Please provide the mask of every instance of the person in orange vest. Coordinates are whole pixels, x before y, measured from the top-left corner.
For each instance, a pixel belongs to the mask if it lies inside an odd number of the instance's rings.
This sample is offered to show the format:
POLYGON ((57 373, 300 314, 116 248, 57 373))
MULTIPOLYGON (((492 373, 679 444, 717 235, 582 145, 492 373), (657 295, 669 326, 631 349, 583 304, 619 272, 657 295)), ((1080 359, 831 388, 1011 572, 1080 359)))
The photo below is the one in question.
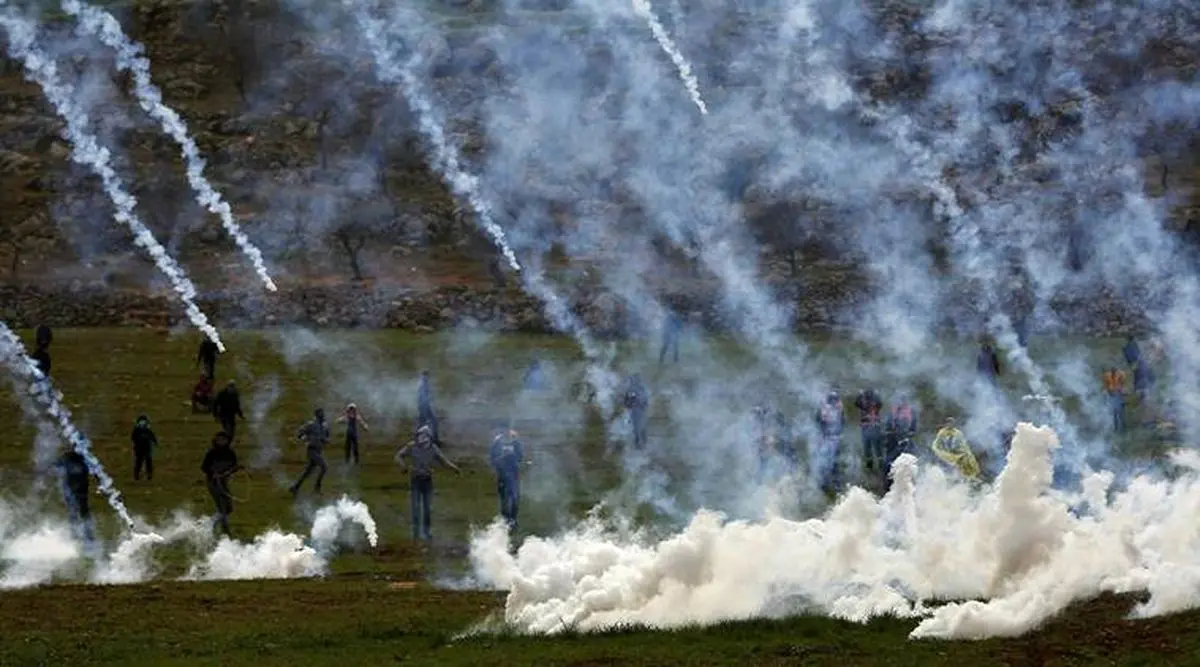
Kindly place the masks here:
POLYGON ((1113 427, 1115 432, 1123 432, 1125 425, 1125 384, 1126 376, 1124 372, 1115 367, 1111 367, 1102 375, 1103 386, 1108 399, 1113 420, 1113 427))

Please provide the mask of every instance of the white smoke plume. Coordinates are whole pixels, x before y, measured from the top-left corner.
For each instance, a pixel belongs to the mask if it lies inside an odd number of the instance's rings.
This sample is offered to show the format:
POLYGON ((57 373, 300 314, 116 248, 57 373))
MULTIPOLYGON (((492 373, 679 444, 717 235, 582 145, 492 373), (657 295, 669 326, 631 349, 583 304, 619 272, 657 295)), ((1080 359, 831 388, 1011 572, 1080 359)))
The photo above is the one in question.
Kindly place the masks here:
POLYGON ((86 460, 89 471, 97 480, 99 490, 126 525, 132 530, 134 523, 113 481, 91 449, 91 444, 87 437, 74 426, 70 412, 62 402, 62 395, 40 371, 35 361, 27 355, 25 348, 14 332, 0 321, 0 356, 9 368, 16 392, 30 395, 57 424, 62 438, 86 460))
POLYGON ((603 404, 610 403, 617 380, 604 362, 611 362, 611 354, 605 355, 598 344, 537 267, 521 267, 500 225, 496 223, 492 208, 482 193, 478 178, 467 171, 459 151, 446 135, 443 122, 417 72, 422 60, 420 53, 414 48, 407 62, 402 63, 394 53, 402 42, 393 35, 395 25, 416 23, 414 15, 406 19, 396 14, 397 8, 390 9, 386 20, 373 17, 361 0, 343 0, 342 5, 351 13, 374 63, 377 76, 385 82, 400 84, 407 104, 414 110, 419 127, 430 145, 435 170, 443 176, 456 194, 466 200, 474 211, 478 220, 513 269, 519 271, 521 279, 529 293, 541 300, 552 323, 560 330, 574 337, 591 363, 588 369, 588 379, 598 390, 598 400, 603 404))
POLYGON ((853 488, 822 518, 799 522, 776 516, 759 522, 728 521, 716 513, 701 510, 681 532, 663 541, 605 526, 596 518, 557 538, 529 538, 510 556, 505 528, 499 523, 475 535, 470 552, 475 574, 482 581, 509 592, 504 618, 511 627, 530 633, 556 633, 568 628, 594 630, 627 623, 663 628, 766 616, 816 612, 861 623, 880 614, 921 619, 910 636, 972 639, 1019 635, 1034 629, 1073 602, 1104 592, 1150 591, 1150 600, 1135 610, 1137 617, 1168 613, 1200 605, 1200 529, 1192 519, 1200 504, 1200 474, 1190 468, 1174 482, 1140 476, 1122 490, 1111 490, 1112 474, 1096 474, 1086 479, 1078 499, 1050 491, 1051 456, 1060 443, 1052 430, 1020 423, 1007 465, 992 487, 975 490, 937 467, 917 469, 915 458, 905 454, 895 463, 893 489, 880 500, 853 488))
POLYGON ((142 109, 159 122, 165 132, 179 144, 187 169, 188 182, 198 195, 200 204, 219 217, 225 230, 234 240, 239 249, 250 259, 256 272, 268 290, 273 291, 277 289, 267 270, 261 251, 253 244, 235 221, 231 208, 204 175, 205 162, 197 145, 190 135, 185 122, 178 113, 163 103, 161 91, 152 83, 150 61, 143 55, 143 47, 126 36, 116 18, 103 9, 75 0, 64 0, 62 7, 69 14, 77 18, 82 31, 97 37, 116 53, 116 64, 119 69, 132 75, 134 92, 142 109))
POLYGON ((149 253, 159 270, 167 276, 175 292, 184 304, 189 320, 224 351, 218 332, 195 303, 196 289, 184 272, 136 215, 137 200, 126 191, 119 176, 110 164, 110 154, 88 130, 89 119, 75 101, 76 91, 59 77, 56 63, 36 46, 37 25, 9 6, 0 2, 0 23, 8 37, 8 52, 11 57, 22 62, 28 79, 38 84, 65 123, 64 136, 72 146, 72 157, 76 162, 90 166, 101 180, 105 191, 114 204, 116 220, 128 226, 134 236, 135 243, 149 253))
POLYGON ((632 0, 632 4, 636 13, 647 22, 655 39, 663 50, 671 59, 692 100, 703 115, 708 115, 708 108, 701 95, 698 82, 693 72, 690 64, 670 37, 654 12, 653 8, 648 0, 632 0))
POLYGON ((100 584, 121 584, 136 583, 158 578, 162 569, 155 559, 155 549, 177 544, 188 545, 196 553, 183 579, 190 580, 228 580, 311 577, 325 575, 337 547, 349 536, 343 531, 346 523, 360 525, 372 547, 378 543, 375 523, 365 504, 343 497, 336 503, 318 510, 309 538, 272 529, 247 542, 227 538, 213 539, 211 520, 179 514, 152 533, 124 535, 109 549, 97 549, 80 543, 67 524, 0 500, 0 589, 30 587, 60 581, 84 581, 100 584))
POLYGON ((444 176, 455 193, 467 199, 479 216, 479 221, 497 246, 510 266, 517 271, 521 267, 501 228, 493 219, 490 208, 479 193, 478 179, 464 169, 458 149, 447 139, 443 126, 422 83, 414 70, 419 57, 415 51, 409 64, 401 64, 393 54, 396 47, 392 42, 387 23, 372 17, 361 0, 343 0, 343 6, 352 13, 374 58, 379 77, 388 83, 399 83, 403 89, 407 103, 414 108, 422 132, 431 145, 437 171, 444 176))
POLYGON ((371 547, 377 546, 378 540, 377 526, 365 504, 343 496, 335 504, 321 508, 315 515, 311 532, 313 542, 322 545, 331 545, 335 543, 343 526, 349 523, 357 524, 365 531, 367 540, 371 547))

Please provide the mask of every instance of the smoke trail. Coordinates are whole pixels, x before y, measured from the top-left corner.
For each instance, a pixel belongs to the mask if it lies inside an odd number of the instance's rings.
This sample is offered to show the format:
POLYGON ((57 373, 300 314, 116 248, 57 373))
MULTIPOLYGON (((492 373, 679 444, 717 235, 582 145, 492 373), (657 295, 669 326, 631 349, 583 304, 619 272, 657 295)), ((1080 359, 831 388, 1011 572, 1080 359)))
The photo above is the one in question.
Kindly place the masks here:
POLYGON ((105 190, 115 206, 115 219, 129 227, 134 236, 135 243, 149 253, 158 267, 169 279, 176 293, 184 304, 190 321, 216 343, 221 351, 225 349, 216 330, 195 303, 196 289, 184 273, 135 214, 136 199, 127 192, 109 161, 109 151, 99 145, 96 138, 87 131, 88 118, 74 101, 75 91, 59 78, 56 64, 35 46, 36 26, 5 4, 0 4, 0 22, 8 36, 8 50, 10 57, 22 61, 28 79, 39 84, 47 98, 65 122, 64 138, 72 145, 72 156, 75 161, 90 166, 101 179, 105 190))
POLYGON ((708 109, 701 95, 698 82, 689 63, 669 36, 654 12, 648 0, 632 0, 633 7, 636 13, 647 22, 656 40, 664 51, 668 54, 675 66, 694 103, 703 115, 708 115, 708 109))
POLYGON ((521 267, 500 226, 494 221, 491 210, 479 193, 478 179, 464 170, 458 150, 448 140, 428 95, 414 71, 420 55, 414 53, 408 65, 400 65, 391 54, 384 23, 370 16, 359 0, 343 0, 343 6, 351 11, 374 58, 379 76, 385 81, 400 84, 404 91, 406 102, 414 107, 421 130, 433 148, 434 166, 446 179, 456 194, 467 199, 477 213, 479 220, 512 268, 519 271, 521 267))
MULTIPOLYGON (((479 222, 492 238, 512 268, 518 270, 528 291, 543 301, 548 316, 556 327, 574 337, 589 361, 588 380, 598 389, 597 398, 604 406, 615 393, 616 378, 607 366, 598 365, 598 361, 606 356, 562 298, 557 295, 537 266, 522 269, 500 226, 494 220, 492 209, 481 193, 478 178, 466 172, 458 150, 447 138, 441 120, 415 71, 422 58, 415 51, 406 64, 401 64, 393 54, 389 43, 387 26, 384 21, 372 17, 359 0, 343 0, 343 6, 351 12, 376 66, 376 73, 382 81, 400 84, 407 102, 414 109, 421 130, 433 148, 434 165, 459 196, 467 200, 474 210, 479 222)), ((611 362, 611 351, 606 360, 611 362)))
MULTIPOLYGON (((89 471, 97 480, 99 490, 128 527, 133 530, 133 520, 121 499, 121 493, 115 488, 112 478, 107 474, 99 460, 91 450, 91 443, 72 423, 71 414, 63 404, 61 395, 41 372, 33 359, 28 356, 21 341, 7 325, 0 321, 0 355, 16 377, 28 382, 26 387, 16 387, 18 392, 23 390, 31 395, 57 423, 62 437, 79 454, 86 460, 89 471)), ((0 22, 4 22, 4 17, 0 16, 0 22)))
POLYGON ((200 204, 219 217, 223 226, 241 250, 252 262, 256 271, 268 290, 273 291, 277 289, 268 272, 261 253, 240 228, 234 219, 230 206, 213 187, 204 175, 205 162, 198 147, 189 134, 186 124, 179 114, 163 103, 161 91, 152 83, 149 59, 143 56, 143 47, 125 36, 119 23, 112 15, 102 9, 84 4, 78 0, 65 0, 62 4, 64 10, 78 19, 83 30, 97 37, 107 46, 116 52, 116 62, 118 69, 129 72, 133 78, 133 89, 142 108, 160 123, 164 131, 178 143, 187 166, 187 176, 189 183, 198 195, 200 204))

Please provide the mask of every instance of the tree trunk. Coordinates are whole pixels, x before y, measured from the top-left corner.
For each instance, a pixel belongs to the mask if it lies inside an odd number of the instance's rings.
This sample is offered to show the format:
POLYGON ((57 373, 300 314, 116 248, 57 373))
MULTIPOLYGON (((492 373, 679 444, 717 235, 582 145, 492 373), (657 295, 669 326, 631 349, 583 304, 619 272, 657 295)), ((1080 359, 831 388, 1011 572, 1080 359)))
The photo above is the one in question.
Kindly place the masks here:
POLYGON ((360 253, 365 244, 365 239, 353 239, 349 233, 343 231, 336 234, 339 242, 346 254, 352 273, 352 281, 361 283, 364 279, 359 259, 360 253))

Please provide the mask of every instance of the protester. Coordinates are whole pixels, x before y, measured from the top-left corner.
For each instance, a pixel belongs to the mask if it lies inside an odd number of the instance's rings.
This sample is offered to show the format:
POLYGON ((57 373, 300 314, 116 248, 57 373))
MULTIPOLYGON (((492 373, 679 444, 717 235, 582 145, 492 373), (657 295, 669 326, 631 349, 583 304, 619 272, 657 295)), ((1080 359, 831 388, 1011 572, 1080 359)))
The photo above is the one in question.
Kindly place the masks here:
POLYGON ((432 471, 434 463, 439 463, 461 475, 461 470, 444 455, 433 439, 433 429, 426 423, 418 428, 413 441, 401 447, 396 454, 396 458, 400 460, 405 471, 411 470, 410 482, 411 486, 412 521, 413 540, 431 541, 431 509, 433 490, 433 482, 432 471))

